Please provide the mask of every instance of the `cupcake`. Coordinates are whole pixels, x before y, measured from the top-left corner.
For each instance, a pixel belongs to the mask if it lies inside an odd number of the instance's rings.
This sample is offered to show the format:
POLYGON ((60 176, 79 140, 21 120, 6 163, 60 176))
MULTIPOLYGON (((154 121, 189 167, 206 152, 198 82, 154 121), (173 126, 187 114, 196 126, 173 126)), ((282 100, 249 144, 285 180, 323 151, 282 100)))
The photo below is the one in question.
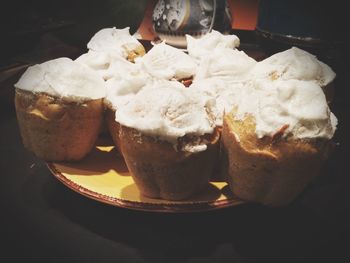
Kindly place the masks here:
POLYGON ((114 52, 134 63, 135 58, 142 56, 146 53, 144 48, 142 44, 134 37, 130 35, 129 31, 129 27, 122 29, 117 29, 115 27, 111 28, 105 28, 97 32, 91 39, 88 43, 87 46, 89 50, 97 52, 114 52))
POLYGON ((134 62, 136 58, 145 55, 145 50, 142 44, 134 37, 130 35, 128 27, 123 29, 110 28, 106 28, 99 31, 94 35, 87 45, 89 50, 87 53, 83 54, 76 59, 79 63, 85 64, 97 72, 103 79, 107 80, 111 78, 116 74, 118 74, 120 64, 124 62, 134 62))
POLYGON ((257 63, 251 73, 253 78, 263 78, 272 80, 283 79, 281 80, 295 79, 309 81, 313 81, 322 87, 327 99, 328 103, 332 101, 334 90, 333 84, 336 74, 329 66, 319 60, 313 55, 303 50, 293 46, 292 48, 282 52, 277 53, 257 63))
POLYGON ((152 76, 153 78, 167 80, 179 80, 177 81, 192 79, 197 69, 197 65, 194 59, 184 52, 183 51, 168 45, 164 42, 154 45, 147 54, 140 58, 136 59, 136 64, 140 64, 143 70, 152 76))
POLYGON ((250 79, 250 72, 257 62, 252 58, 247 55, 244 51, 240 51, 236 49, 224 48, 215 48, 211 53, 205 56, 199 61, 197 71, 195 76, 195 80, 213 78, 217 77, 218 78, 226 79, 230 81, 243 82, 250 79))
POLYGON ((234 49, 240 46, 240 39, 235 35, 224 35, 218 31, 212 30, 211 32, 204 35, 198 38, 195 38, 189 35, 186 35, 187 47, 188 54, 192 57, 199 60, 208 55, 210 55, 213 50, 217 48, 223 48, 234 49))
POLYGON ((59 58, 47 62, 29 67, 15 85, 16 90, 15 97, 15 105, 18 122, 24 146, 38 157, 47 161, 69 161, 82 159, 93 147, 98 134, 103 116, 103 102, 102 100, 105 95, 105 83, 95 72, 86 66, 73 61, 68 58, 59 58))
POLYGON ((104 101, 107 109, 106 117, 109 130, 118 149, 120 150, 120 141, 118 136, 119 125, 114 118, 117 108, 128 102, 128 100, 138 92, 141 87, 151 82, 158 82, 164 80, 176 80, 182 83, 186 86, 190 86, 193 78, 197 70, 197 64, 195 60, 182 51, 164 43, 156 44, 145 56, 136 59, 136 63, 134 64, 122 59, 114 59, 113 64, 111 63, 108 69, 109 74, 105 72, 105 76, 109 75, 107 82, 107 95, 104 101))
POLYGON ((337 123, 337 119, 330 111, 321 87, 312 81, 290 80, 277 80, 272 82, 267 80, 255 80, 242 90, 240 97, 240 102, 231 112, 226 114, 224 118, 222 136, 222 147, 223 151, 222 170, 233 193, 244 200, 261 203, 266 205, 275 206, 286 205, 295 199, 312 179, 318 175, 328 154, 337 123))
POLYGON ((214 167, 212 160, 217 156, 219 137, 215 125, 215 101, 207 98, 184 87, 181 83, 174 81, 163 81, 144 88, 126 105, 116 111, 116 121, 120 123, 120 138, 121 148, 124 158, 134 180, 142 195, 153 198, 160 198, 168 200, 183 200, 199 192, 207 186, 214 167))

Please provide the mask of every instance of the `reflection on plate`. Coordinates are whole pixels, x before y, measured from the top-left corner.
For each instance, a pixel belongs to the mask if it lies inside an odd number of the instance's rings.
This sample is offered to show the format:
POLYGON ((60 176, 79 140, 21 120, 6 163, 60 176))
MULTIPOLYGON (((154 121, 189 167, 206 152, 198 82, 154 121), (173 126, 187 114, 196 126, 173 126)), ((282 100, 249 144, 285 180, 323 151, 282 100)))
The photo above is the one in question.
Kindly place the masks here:
POLYGON ((162 212, 183 212, 206 211, 234 206, 244 203, 232 195, 225 182, 211 182, 205 190, 189 199, 182 201, 169 201, 165 200, 148 198, 141 195, 132 178, 130 175, 123 159, 109 140, 100 140, 94 150, 85 158, 78 162, 51 162, 47 164, 54 176, 67 186, 77 192, 83 195, 101 202, 106 203, 120 207, 138 210, 162 212))

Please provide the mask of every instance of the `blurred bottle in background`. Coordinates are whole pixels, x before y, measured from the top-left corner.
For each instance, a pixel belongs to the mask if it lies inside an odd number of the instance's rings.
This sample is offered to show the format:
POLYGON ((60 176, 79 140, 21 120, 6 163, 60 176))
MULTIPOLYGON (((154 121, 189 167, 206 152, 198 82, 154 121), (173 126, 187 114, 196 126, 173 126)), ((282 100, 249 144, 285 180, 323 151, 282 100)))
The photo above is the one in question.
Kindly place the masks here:
POLYGON ((292 46, 296 46, 308 51, 319 57, 320 59, 330 63, 334 60, 340 59, 343 50, 345 46, 346 28, 346 15, 344 15, 345 6, 339 0, 325 1, 297 0, 260 0, 258 8, 258 17, 255 31, 258 38, 258 42, 268 55, 290 48, 292 46))
POLYGON ((165 40, 168 44, 184 48, 186 47, 186 42, 185 35, 187 34, 198 37, 207 33, 213 29, 225 33, 229 33, 231 29, 232 18, 227 0, 158 0, 153 10, 152 19, 154 31, 161 40, 165 40))

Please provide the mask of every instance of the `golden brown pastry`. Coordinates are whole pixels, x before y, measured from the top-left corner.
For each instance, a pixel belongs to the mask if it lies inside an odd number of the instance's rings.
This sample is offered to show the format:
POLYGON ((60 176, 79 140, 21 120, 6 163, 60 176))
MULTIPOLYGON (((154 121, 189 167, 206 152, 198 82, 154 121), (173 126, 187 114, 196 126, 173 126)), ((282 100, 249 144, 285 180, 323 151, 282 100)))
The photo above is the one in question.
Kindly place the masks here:
POLYGON ((81 102, 68 102, 61 99, 58 99, 44 93, 33 93, 25 91, 16 88, 15 103, 17 118, 23 142, 25 147, 41 159, 51 161, 76 160, 82 159, 86 154, 90 152, 94 145, 101 125, 103 109, 102 99, 92 100, 81 102))
MULTIPOLYGON (((207 150, 198 152, 188 152, 180 150, 175 150, 173 144, 150 136, 145 135, 132 128, 121 126, 120 137, 121 149, 128 167, 136 184, 143 195, 153 198, 159 198, 169 200, 183 200, 202 190, 208 186, 209 179, 213 172, 215 156, 217 155, 219 144, 219 135, 216 131, 213 135, 205 136, 207 150)), ((185 144, 187 138, 182 138, 185 144)))
POLYGON ((213 110, 215 105, 211 99, 201 96, 196 92, 186 88, 178 82, 164 81, 148 86, 135 95, 127 104, 117 109, 116 120, 120 125, 119 137, 121 151, 133 178, 142 195, 154 198, 160 198, 170 200, 180 200, 185 199, 198 192, 207 186, 214 170, 215 161, 219 148, 219 133, 215 126, 215 118, 213 110))
POLYGON ((103 102, 103 98, 105 95, 105 83, 97 74, 86 66, 82 65, 67 58, 60 58, 27 68, 27 70, 16 84, 15 105, 18 122, 23 142, 26 148, 43 160, 52 161, 79 160, 89 153, 93 147, 100 129, 104 109, 103 102))
POLYGON ((104 102, 106 110, 105 111, 105 121, 108 128, 109 134, 110 134, 115 146, 116 146, 117 150, 121 153, 120 146, 120 140, 119 136, 120 130, 120 125, 119 123, 115 121, 116 110, 110 103, 105 100, 104 102))
POLYGON ((256 138, 254 118, 251 116, 242 121, 233 119, 232 114, 227 114, 224 119, 224 124, 222 134, 222 149, 223 153, 222 166, 223 173, 227 176, 227 180, 233 193, 239 197, 245 200, 262 203, 267 205, 278 206, 287 204, 293 200, 320 171, 322 167, 330 146, 329 140, 295 140, 281 137, 283 133, 283 128, 273 136, 260 139, 256 138))
POLYGON ((234 194, 245 200, 251 201, 273 206, 285 205, 292 201, 320 171, 328 154, 332 144, 331 140, 336 128, 337 120, 328 107, 325 96, 320 86, 313 82, 307 81, 290 80, 284 81, 254 81, 250 87, 246 87, 246 93, 242 92, 241 97, 241 103, 236 106, 233 111, 225 115, 222 134, 222 171, 227 178, 230 188, 234 194))

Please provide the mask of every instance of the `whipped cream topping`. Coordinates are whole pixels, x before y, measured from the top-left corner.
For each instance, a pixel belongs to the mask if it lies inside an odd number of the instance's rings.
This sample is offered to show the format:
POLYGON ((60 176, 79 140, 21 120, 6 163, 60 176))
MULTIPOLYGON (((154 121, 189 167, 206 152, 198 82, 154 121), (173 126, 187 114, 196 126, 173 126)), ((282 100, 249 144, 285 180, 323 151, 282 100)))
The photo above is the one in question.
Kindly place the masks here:
POLYGON ((195 38, 189 35, 186 35, 187 47, 188 54, 196 59, 200 59, 204 56, 211 53, 215 48, 228 48, 233 49, 239 46, 240 42, 239 38, 235 35, 224 35, 217 31, 213 30, 212 31, 199 38, 195 38))
POLYGON ((128 52, 136 49, 138 47, 143 45, 134 37, 130 35, 129 31, 129 27, 122 29, 117 29, 114 27, 112 28, 105 28, 97 32, 91 39, 88 43, 87 46, 89 50, 107 52, 114 52, 120 55, 125 58, 128 56, 128 52))
POLYGON ((233 109, 234 105, 238 104, 240 97, 241 89, 244 88, 244 84, 240 82, 231 81, 229 80, 225 80, 221 78, 209 78, 207 79, 195 80, 189 88, 197 92, 201 92, 207 96, 212 98, 216 100, 217 111, 216 124, 218 126, 223 126, 223 115, 229 112, 233 109))
POLYGON ((105 97, 106 91, 105 83, 103 80, 95 71, 84 65, 67 58, 59 58, 32 66, 28 68, 15 85, 15 87, 24 90, 35 92, 43 92, 58 97, 75 100, 78 99, 99 99, 105 97))
MULTIPOLYGON (((118 64, 119 61, 120 63, 121 58, 117 53, 113 52, 109 52, 97 51, 89 50, 87 53, 83 54, 75 60, 78 62, 86 65, 97 72, 104 80, 108 80, 108 79, 112 78, 115 73, 118 73, 118 70, 115 69, 115 65, 113 64, 118 64)), ((129 62, 123 58, 122 59, 127 62, 129 62)))
POLYGON ((140 63, 147 72, 154 77, 162 79, 167 79, 169 80, 173 78, 177 79, 181 79, 188 78, 194 75, 196 71, 197 66, 195 62, 192 58, 182 51, 178 49, 168 45, 164 42, 154 45, 152 49, 142 57, 136 59, 136 63, 140 63))
POLYGON ((116 79, 125 78, 127 79, 132 78, 140 78, 144 79, 151 76, 141 68, 141 65, 133 63, 118 55, 112 52, 96 52, 90 50, 88 53, 84 54, 76 59, 77 62, 82 63, 88 66, 97 72, 104 80, 108 80, 112 78, 118 78, 116 79))
POLYGON ((199 63, 198 68, 195 79, 204 79, 212 77, 221 77, 228 78, 232 81, 235 80, 239 81, 243 81, 250 78, 249 71, 255 66, 257 62, 252 58, 248 56, 245 52, 234 49, 224 48, 217 48, 209 54, 203 57, 199 63))
POLYGON ((181 88, 185 87, 179 82, 174 80, 174 81, 163 80, 159 79, 149 78, 149 76, 145 76, 139 75, 141 76, 134 76, 119 78, 114 77, 106 81, 106 86, 107 92, 105 100, 109 105, 111 107, 115 110, 119 109, 124 106, 128 103, 133 99, 135 95, 143 89, 148 89, 153 88, 154 85, 160 86, 161 85, 169 87, 174 87, 181 88))
MULTIPOLYGON (((335 74, 331 68, 307 52, 297 48, 293 48, 276 54, 258 63, 242 51, 235 49, 239 44, 239 39, 235 36, 225 36, 215 30, 199 39, 187 36, 189 55, 178 49, 163 43, 155 45, 145 56, 136 58, 136 62, 132 63, 125 59, 128 49, 141 44, 129 34, 129 28, 122 29, 108 28, 97 32, 88 45, 89 51, 74 61, 68 58, 60 58, 29 67, 16 84, 16 88, 36 92, 42 92, 72 100, 95 99, 104 98, 116 111, 116 121, 126 126, 134 128, 148 135, 159 137, 176 144, 178 138, 188 135, 198 136, 213 132, 214 127, 222 125, 224 114, 230 112, 236 105, 237 111, 234 118, 242 120, 250 113, 255 119, 257 137, 271 136, 284 127, 284 135, 290 135, 295 138, 332 138, 337 126, 337 119, 328 107, 322 88, 335 78, 335 74), (176 80, 184 79, 194 77, 193 83, 188 89, 176 80)), ((205 144, 198 144, 184 150, 189 151, 205 150, 205 144)))
POLYGON ((242 89, 237 106, 237 112, 234 117, 239 120, 243 120, 249 113, 255 118, 256 126, 256 133, 259 139, 265 136, 271 136, 284 127, 287 127, 283 136, 290 135, 294 138, 302 139, 319 138, 331 139, 336 129, 337 122, 336 118, 329 108, 324 94, 321 87, 313 81, 291 80, 279 80, 273 81, 261 80, 254 80, 249 83, 242 89))
POLYGON ((138 64, 132 63, 122 58, 119 58, 113 61, 108 71, 111 77, 106 81, 107 93, 105 100, 115 109, 119 108, 125 104, 145 86, 158 81, 162 81, 154 78, 152 76, 142 69, 142 65, 138 64))
POLYGON ((114 78, 112 78, 106 81, 107 93, 107 94, 104 100, 107 105, 111 108, 115 110, 116 110, 122 107, 128 103, 137 93, 142 87, 142 85, 138 85, 138 83, 128 83, 127 81, 114 78), (130 90, 126 93, 122 90, 126 89, 130 90))
MULTIPOLYGON (((215 106, 215 100, 200 94, 196 91, 190 89, 186 89, 182 84, 167 81, 159 82, 141 90, 130 102, 116 111, 116 121, 125 126, 134 128, 146 135, 159 137, 176 145, 177 139, 186 135, 191 135, 200 136, 206 134, 210 134, 214 131, 215 123, 215 118, 212 113, 215 106)), ((206 144, 202 145, 193 145, 192 150, 186 149, 188 151, 201 151, 206 149, 206 144)))
POLYGON ((292 48, 282 52, 277 53, 256 64, 252 72, 253 77, 258 78, 268 78, 272 80, 278 79, 282 79, 286 80, 289 79, 308 80, 317 82, 321 86, 325 86, 330 83, 334 79, 336 75, 332 69, 327 65, 320 61, 313 55, 296 47, 292 47, 292 48))

